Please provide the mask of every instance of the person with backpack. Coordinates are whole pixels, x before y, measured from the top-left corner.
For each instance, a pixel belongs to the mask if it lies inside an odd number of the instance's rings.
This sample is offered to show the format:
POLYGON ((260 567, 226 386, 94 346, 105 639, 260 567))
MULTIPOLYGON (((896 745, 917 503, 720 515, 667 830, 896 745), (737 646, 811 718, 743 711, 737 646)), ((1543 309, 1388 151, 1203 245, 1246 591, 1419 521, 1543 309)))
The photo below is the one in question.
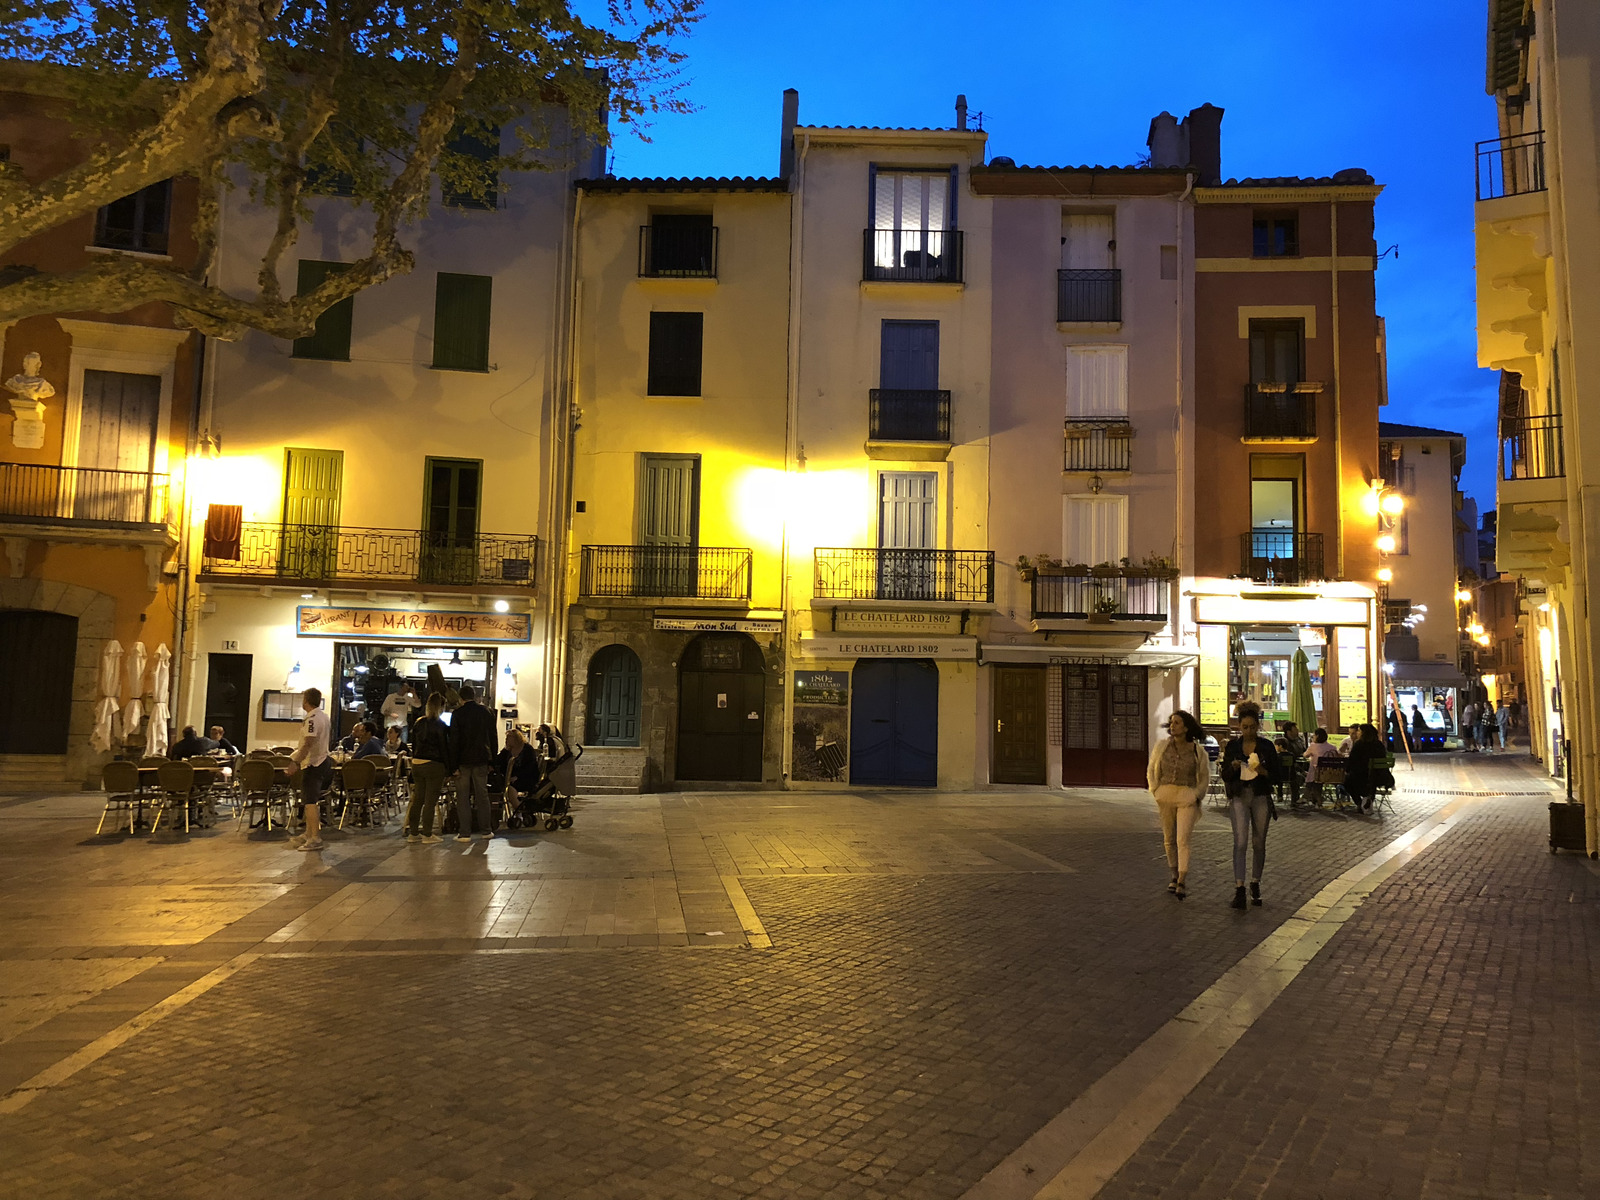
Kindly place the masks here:
POLYGON ((435 691, 428 696, 424 716, 416 721, 412 731, 412 755, 411 766, 412 794, 406 817, 405 834, 407 842, 438 843, 441 839, 433 833, 435 810, 445 780, 457 769, 455 740, 451 727, 441 719, 446 697, 435 691))

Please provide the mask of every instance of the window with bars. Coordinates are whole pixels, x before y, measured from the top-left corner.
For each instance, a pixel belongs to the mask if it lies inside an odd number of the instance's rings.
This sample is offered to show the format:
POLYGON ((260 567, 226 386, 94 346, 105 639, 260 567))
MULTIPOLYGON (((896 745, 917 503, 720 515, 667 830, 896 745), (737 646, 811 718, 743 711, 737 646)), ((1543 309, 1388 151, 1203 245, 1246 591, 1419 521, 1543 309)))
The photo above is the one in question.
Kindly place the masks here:
POLYGON ((489 367, 489 337, 491 313, 492 277, 441 272, 437 274, 433 366, 437 369, 474 371, 487 371, 489 367))
MULTIPOLYGON (((341 361, 349 361, 352 335, 354 297, 347 297, 328 308, 319 316, 312 335, 293 340, 292 354, 295 358, 341 361)), ((346 263, 301 259, 298 265, 297 295, 304 295, 316 289, 331 275, 349 269, 346 263)))
POLYGON ((650 313, 647 395, 656 396, 698 396, 702 394, 702 367, 704 316, 702 312, 658 312, 650 313))

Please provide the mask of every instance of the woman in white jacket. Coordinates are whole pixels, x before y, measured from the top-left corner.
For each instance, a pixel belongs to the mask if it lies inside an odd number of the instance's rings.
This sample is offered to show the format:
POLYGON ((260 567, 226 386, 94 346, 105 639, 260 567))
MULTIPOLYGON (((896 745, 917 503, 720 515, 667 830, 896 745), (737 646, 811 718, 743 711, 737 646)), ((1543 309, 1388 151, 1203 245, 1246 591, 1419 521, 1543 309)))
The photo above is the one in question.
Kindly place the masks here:
POLYGON ((1167 724, 1169 737, 1160 740, 1152 752, 1147 769, 1148 786, 1157 803, 1171 879, 1167 890, 1181 899, 1185 898, 1190 849, 1190 835, 1209 785, 1210 760, 1205 747, 1203 729, 1190 713, 1180 710, 1173 713, 1167 724))

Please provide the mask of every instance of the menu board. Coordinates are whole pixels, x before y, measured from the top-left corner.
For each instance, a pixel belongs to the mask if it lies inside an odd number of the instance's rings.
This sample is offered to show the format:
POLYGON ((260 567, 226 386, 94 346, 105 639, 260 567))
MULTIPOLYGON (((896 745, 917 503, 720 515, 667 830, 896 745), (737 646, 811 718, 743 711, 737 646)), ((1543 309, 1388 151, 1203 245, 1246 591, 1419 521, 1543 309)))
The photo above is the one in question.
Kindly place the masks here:
POLYGON ((1199 625, 1198 630, 1200 650, 1199 667, 1199 720, 1203 726, 1224 727, 1229 724, 1228 685, 1229 628, 1224 625, 1199 625))
POLYGON ((1371 716, 1367 649, 1368 633, 1366 627, 1340 626, 1336 630, 1339 695, 1339 713, 1338 722, 1341 727, 1369 722, 1371 716))

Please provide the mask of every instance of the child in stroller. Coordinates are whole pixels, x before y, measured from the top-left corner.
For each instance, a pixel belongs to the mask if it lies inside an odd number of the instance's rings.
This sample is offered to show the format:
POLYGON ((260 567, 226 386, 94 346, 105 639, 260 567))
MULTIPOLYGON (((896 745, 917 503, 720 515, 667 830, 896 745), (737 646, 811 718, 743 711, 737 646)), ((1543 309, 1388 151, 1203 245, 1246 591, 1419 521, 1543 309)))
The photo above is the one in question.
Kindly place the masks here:
POLYGON ((496 758, 494 785, 503 789, 505 820, 509 828, 537 828, 542 821, 546 830, 571 827, 570 801, 575 790, 575 763, 582 754, 582 747, 569 744, 559 730, 544 723, 535 733, 534 745, 528 745, 520 732, 514 729, 508 733, 505 747, 496 758))

